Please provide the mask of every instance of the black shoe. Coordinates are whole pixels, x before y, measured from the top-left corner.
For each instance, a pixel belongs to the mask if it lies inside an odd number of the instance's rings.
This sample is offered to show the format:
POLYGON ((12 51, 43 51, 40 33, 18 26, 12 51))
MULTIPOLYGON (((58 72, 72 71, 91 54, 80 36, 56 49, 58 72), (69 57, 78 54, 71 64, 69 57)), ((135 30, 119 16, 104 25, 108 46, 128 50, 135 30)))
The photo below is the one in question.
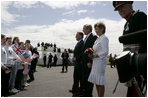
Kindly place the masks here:
POLYGON ((69 90, 70 93, 73 93, 73 90, 69 90))
POLYGON ((74 95, 71 97, 85 97, 85 90, 83 89, 84 90, 80 89, 78 89, 80 90, 72 94, 74 95))
POLYGON ((23 91, 25 87, 25 85, 22 85, 20 91, 23 91))
POLYGON ((74 97, 85 97, 85 94, 83 93, 77 92, 79 93, 75 93, 71 96, 74 97))

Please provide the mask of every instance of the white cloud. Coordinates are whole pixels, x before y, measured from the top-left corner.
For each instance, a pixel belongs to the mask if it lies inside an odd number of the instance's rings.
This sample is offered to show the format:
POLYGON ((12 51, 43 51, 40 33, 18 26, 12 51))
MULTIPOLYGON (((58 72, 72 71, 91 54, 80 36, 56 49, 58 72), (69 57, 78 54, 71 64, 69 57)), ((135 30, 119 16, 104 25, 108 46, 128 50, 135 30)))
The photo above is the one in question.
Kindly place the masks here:
MULTIPOLYGON (((1 4, 1 13, 2 17, 1 15, 2 23, 2 24, 6 25, 10 25, 12 22, 17 21, 17 18, 21 16, 17 14, 11 14, 8 10, 10 5, 16 8, 34 8, 38 7, 38 5, 34 6, 34 4, 38 3, 35 1, 24 1, 26 2, 22 1, 2 1, 1 4)), ((24 17, 26 16, 22 16, 20 17, 24 17)))
POLYGON ((40 26, 34 25, 30 25, 32 26, 22 26, 14 28, 14 31, 17 33, 23 32, 28 33, 32 33, 41 32, 39 31, 45 28, 48 28, 44 25, 40 26))
POLYGON ((95 5, 95 2, 85 1, 56 1, 58 2, 54 1, 48 1, 46 2, 41 2, 44 3, 46 5, 47 5, 53 9, 60 8, 70 9, 74 7, 78 7, 80 5, 95 5), (55 2, 56 2, 56 3, 55 4, 55 2))
MULTIPOLYGON (((17 21, 17 18, 21 16, 16 14, 11 14, 8 10, 8 9, 10 5, 16 8, 35 8, 39 6, 35 5, 35 6, 33 5, 39 3, 36 1, 2 1, 1 3, 2 7, 1 5, 1 11, 2 17, 1 15, 2 19, 1 17, 2 21, 2 24, 6 25, 10 25, 12 22, 17 21)), ((44 4, 49 6, 54 9, 59 8, 64 8, 68 9, 79 6, 80 5, 95 5, 96 2, 82 1, 57 1, 55 4, 55 1, 45 1, 41 2, 44 3, 44 4)), ((63 13, 63 15, 73 15, 74 13, 74 11, 71 11, 63 13)), ((87 11, 85 10, 81 10, 83 11, 78 11, 79 14, 84 13, 87 11)), ((21 17, 23 17, 22 15, 21 17)))
POLYGON ((13 6, 17 8, 30 8, 34 7, 34 8, 38 6, 32 6, 38 2, 34 1, 24 1, 26 2, 22 1, 15 1, 14 3, 13 1, 13 6))
POLYGON ((74 10, 66 12, 65 12, 61 15, 74 15, 75 10, 74 12, 74 10))
POLYGON ((103 6, 107 6, 107 4, 103 4, 103 6))
POLYGON ((80 10, 76 12, 79 14, 84 13, 86 13, 89 11, 85 10, 80 10))
MULTIPOLYGON (((107 2, 103 2, 101 1, 97 3, 99 4, 97 5, 102 6, 107 6, 107 2)), ((110 1, 109 0, 109 2, 110 2, 110 1)))
POLYGON ((35 25, 27 26, 23 26, 17 27, 8 31, 7 32, 8 35, 14 36, 18 36, 20 39, 20 40, 24 41, 27 39, 31 40, 32 44, 35 45, 39 42, 48 42, 57 43, 58 48, 59 47, 68 48, 74 48, 74 47, 76 43, 75 36, 76 32, 80 31, 82 32, 83 25, 86 24, 92 24, 93 27, 95 23, 101 21, 105 23, 106 25, 107 30, 106 31, 106 35, 109 39, 109 42, 110 52, 119 54, 122 50, 122 44, 119 43, 118 38, 118 37, 122 35, 123 26, 125 22, 124 20, 118 21, 111 20, 107 19, 94 19, 87 17, 82 19, 76 20, 77 21, 63 19, 62 21, 57 23, 53 25, 45 25, 39 26, 35 25))
POLYGON ((96 5, 96 2, 90 2, 90 5, 96 5))
POLYGON ((79 15, 85 13, 94 13, 96 11, 92 10, 88 11, 90 10, 80 10, 76 11, 74 10, 70 10, 72 11, 64 12, 62 15, 66 16, 64 15, 73 15, 78 14, 79 15))
POLYGON ((11 3, 12 5, 12 2, 4 1, 2 1, 1 4, 1 20, 2 24, 8 25, 12 22, 17 21, 16 18, 20 16, 16 14, 12 14, 8 12, 8 8, 10 7, 8 7, 11 3))

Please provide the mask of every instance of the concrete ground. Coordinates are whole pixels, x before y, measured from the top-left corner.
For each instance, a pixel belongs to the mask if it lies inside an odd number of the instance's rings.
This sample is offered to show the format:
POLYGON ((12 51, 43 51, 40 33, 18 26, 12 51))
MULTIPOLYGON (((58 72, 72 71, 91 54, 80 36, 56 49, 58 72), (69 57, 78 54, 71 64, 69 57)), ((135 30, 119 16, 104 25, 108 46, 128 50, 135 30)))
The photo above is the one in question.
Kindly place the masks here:
MULTIPOLYGON (((68 72, 66 73, 60 73, 62 68, 63 67, 59 66, 46 69, 48 68, 42 67, 37 67, 37 71, 39 71, 35 73, 35 81, 31 82, 30 85, 31 86, 26 87, 25 90, 22 91, 14 95, 9 96, 11 97, 70 97, 73 95, 68 91, 72 88, 73 80, 73 70, 74 70, 73 66, 69 66, 68 68, 68 72)), ((126 97, 127 87, 123 86, 125 85, 120 83, 119 84, 115 93, 114 94, 112 93, 118 79, 117 72, 116 68, 111 68, 108 66, 107 65, 106 72, 106 79, 107 83, 105 87, 105 97, 126 97)), ((96 97, 97 97, 97 94, 95 86, 94 85, 93 96, 96 97)))

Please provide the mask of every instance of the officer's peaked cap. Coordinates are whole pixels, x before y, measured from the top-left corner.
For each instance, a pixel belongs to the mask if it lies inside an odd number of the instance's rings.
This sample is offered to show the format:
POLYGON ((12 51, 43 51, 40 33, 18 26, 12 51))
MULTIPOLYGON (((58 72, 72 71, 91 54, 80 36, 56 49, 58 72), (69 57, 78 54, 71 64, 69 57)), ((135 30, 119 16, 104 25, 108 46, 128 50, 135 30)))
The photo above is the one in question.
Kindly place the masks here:
POLYGON ((133 1, 113 1, 113 5, 115 9, 113 10, 117 11, 117 8, 121 6, 121 5, 128 4, 133 4, 133 1))

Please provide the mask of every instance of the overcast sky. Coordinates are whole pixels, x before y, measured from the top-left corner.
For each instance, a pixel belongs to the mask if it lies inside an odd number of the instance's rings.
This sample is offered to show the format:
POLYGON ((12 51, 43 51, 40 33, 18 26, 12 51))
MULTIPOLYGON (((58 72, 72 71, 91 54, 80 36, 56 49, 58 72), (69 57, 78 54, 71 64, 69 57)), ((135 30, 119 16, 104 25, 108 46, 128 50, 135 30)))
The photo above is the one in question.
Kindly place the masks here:
MULTIPOLYGON (((122 51, 122 44, 119 43, 118 38, 118 37, 122 35, 123 27, 126 21, 119 16, 118 12, 114 11, 114 9, 112 5, 112 1, 103 1, 105 2, 97 1, 56 1, 52 1, 16 1, 18 2, 12 1, 1 1, 1 31, 2 33, 12 37, 17 36, 21 39, 19 40, 24 42, 24 41, 28 39, 31 40, 31 44, 35 46, 39 42, 43 42, 56 43, 58 48, 59 47, 64 48, 69 48, 73 49, 77 41, 75 40, 75 36, 76 32, 81 31, 82 31, 83 25, 86 24, 91 24, 93 27, 96 22, 104 22, 106 25, 106 35, 109 39, 109 53, 118 54, 122 51)), ((133 5, 134 9, 135 10, 139 10, 145 12, 147 15, 147 1, 135 1, 133 5)), ((93 33, 95 34, 94 30, 93 33)))

